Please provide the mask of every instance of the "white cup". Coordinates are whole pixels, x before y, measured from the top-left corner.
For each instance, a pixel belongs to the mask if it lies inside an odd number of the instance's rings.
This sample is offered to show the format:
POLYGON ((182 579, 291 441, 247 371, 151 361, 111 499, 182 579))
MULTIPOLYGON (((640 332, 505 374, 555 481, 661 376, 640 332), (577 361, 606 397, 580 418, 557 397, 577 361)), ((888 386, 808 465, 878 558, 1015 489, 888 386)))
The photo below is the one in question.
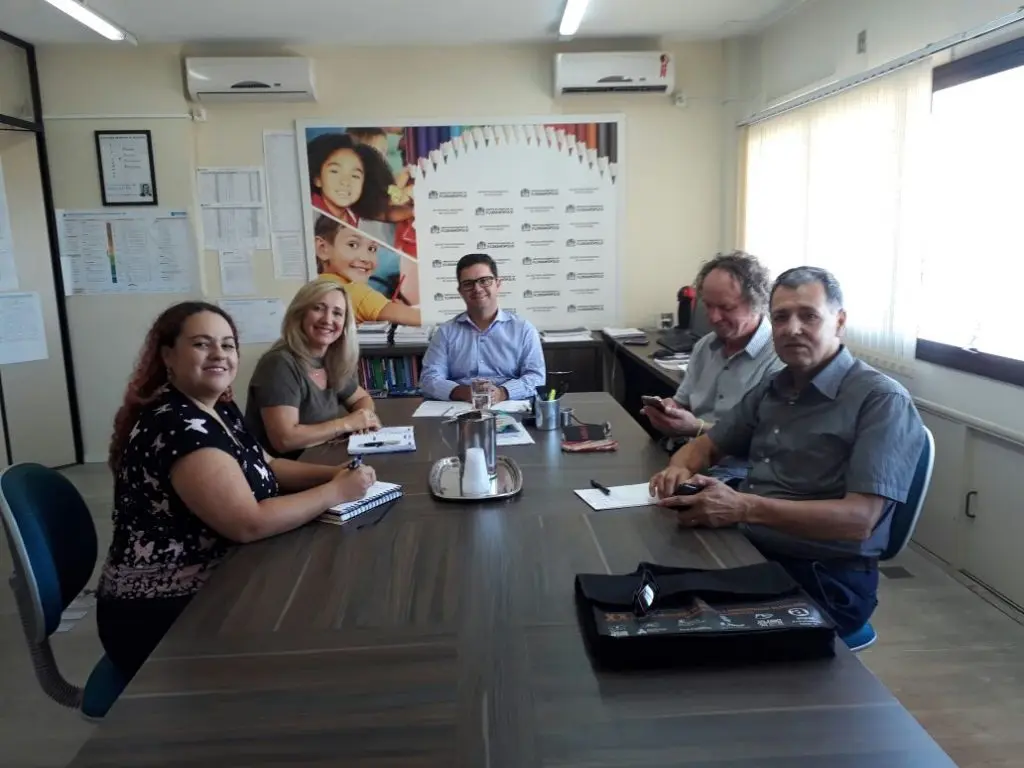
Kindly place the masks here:
POLYGON ((465 465, 462 471, 461 487, 463 496, 484 496, 490 492, 490 479, 488 474, 484 449, 480 447, 471 447, 466 450, 465 465))

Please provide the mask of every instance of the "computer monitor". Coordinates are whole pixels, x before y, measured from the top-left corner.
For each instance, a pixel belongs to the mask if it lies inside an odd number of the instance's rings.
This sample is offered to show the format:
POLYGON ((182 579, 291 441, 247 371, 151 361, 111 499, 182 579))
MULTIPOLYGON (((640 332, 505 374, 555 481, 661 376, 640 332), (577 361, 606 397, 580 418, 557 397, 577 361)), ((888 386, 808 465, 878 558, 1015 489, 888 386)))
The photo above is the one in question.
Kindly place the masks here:
POLYGON ((689 331, 698 339, 711 332, 713 329, 711 325, 704 305, 701 299, 697 298, 694 309, 691 315, 691 323, 689 331))

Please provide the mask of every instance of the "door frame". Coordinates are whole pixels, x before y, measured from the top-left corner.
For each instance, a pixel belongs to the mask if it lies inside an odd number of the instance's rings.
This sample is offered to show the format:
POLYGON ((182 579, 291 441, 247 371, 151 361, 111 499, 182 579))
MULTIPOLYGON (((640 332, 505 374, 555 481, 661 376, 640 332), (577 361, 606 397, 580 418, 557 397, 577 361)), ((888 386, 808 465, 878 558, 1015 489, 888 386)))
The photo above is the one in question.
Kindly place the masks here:
MULTIPOLYGON (((75 459, 76 463, 83 463, 84 450, 67 312, 63 272, 60 257, 59 238, 43 119, 41 92, 35 46, 0 29, 0 39, 25 51, 28 71, 33 121, 0 114, 0 130, 12 130, 34 133, 49 246, 57 314, 68 398, 75 459)), ((2 374, 0 372, 0 419, 3 425, 4 443, 8 465, 14 462, 8 428, 6 403, 3 395, 2 374)))

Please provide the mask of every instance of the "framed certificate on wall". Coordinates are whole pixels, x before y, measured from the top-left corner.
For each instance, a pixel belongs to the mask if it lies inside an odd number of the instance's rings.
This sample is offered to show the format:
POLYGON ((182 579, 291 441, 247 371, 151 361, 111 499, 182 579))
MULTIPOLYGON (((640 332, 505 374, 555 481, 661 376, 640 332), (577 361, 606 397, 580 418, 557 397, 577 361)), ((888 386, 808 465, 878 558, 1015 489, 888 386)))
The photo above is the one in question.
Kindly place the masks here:
POLYGON ((100 178, 102 200, 103 206, 156 206, 158 202, 151 136, 151 132, 147 130, 133 131, 94 131, 100 178))

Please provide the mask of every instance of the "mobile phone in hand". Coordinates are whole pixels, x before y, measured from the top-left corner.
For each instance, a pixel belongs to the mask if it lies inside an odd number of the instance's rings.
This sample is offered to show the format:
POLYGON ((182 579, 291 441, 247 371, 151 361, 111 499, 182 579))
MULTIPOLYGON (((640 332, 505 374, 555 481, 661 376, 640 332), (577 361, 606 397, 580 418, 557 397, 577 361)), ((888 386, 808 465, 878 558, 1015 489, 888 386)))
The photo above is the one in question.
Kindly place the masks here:
POLYGON ((682 483, 677 486, 674 492, 673 496, 691 496, 701 492, 704 489, 698 485, 690 483, 682 483))
POLYGON ((663 402, 659 397, 645 395, 641 397, 641 401, 644 406, 655 408, 663 412, 667 409, 666 408, 663 402))

